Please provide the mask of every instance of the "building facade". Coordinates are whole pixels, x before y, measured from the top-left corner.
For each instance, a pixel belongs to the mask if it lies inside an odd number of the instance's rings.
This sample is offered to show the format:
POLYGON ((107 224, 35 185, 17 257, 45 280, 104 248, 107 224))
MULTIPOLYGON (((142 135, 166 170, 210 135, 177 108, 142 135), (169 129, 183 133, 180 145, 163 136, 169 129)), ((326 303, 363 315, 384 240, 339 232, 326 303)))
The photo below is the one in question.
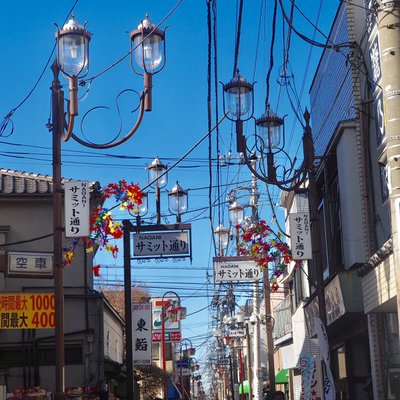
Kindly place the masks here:
MULTIPOLYGON (((399 341, 395 255, 393 243, 393 219, 391 215, 387 152, 390 143, 385 132, 388 117, 385 113, 385 97, 383 93, 390 80, 382 76, 380 42, 379 34, 385 20, 384 15, 398 15, 398 2, 354 1, 340 5, 310 89, 312 132, 317 165, 316 172, 317 199, 316 204, 317 227, 321 245, 313 249, 313 259, 294 270, 285 278, 290 288, 290 300, 292 311, 292 332, 296 358, 291 374, 294 399, 301 397, 301 358, 311 355, 320 363, 318 351, 322 346, 318 341, 314 317, 319 317, 318 284, 322 284, 331 367, 336 392, 341 399, 400 399, 400 386, 399 341), (322 282, 318 281, 317 269, 322 270, 322 282)), ((283 193, 282 200, 287 213, 296 211, 297 197, 283 193)))
MULTIPOLYGON (((123 342, 124 322, 103 295, 93 290, 92 254, 88 254, 84 246, 78 246, 75 250, 75 256, 71 265, 65 265, 63 273, 64 295, 65 369, 65 387, 86 388, 99 394, 109 392, 118 395, 123 388, 117 383, 124 376, 123 365, 124 346, 123 342)), ((0 240, 1 245, 0 266, 0 293, 9 297, 28 293, 34 296, 45 293, 54 294, 54 282, 51 272, 47 277, 32 271, 17 273, 10 268, 10 255, 16 253, 21 258, 29 254, 51 254, 53 246, 52 233, 53 228, 52 181, 51 177, 2 169, 0 173, 0 240)), ((42 385, 51 393, 55 387, 55 353, 54 328, 40 329, 4 329, 4 325, 0 332, 0 385, 4 385, 8 393, 13 393, 16 389, 42 385)), ((98 184, 91 184, 90 189, 91 207, 99 205, 101 201, 98 191, 98 184)), ((63 246, 68 248, 71 240, 63 237, 63 246)), ((2 303, 2 315, 5 314, 6 305, 2 303)))

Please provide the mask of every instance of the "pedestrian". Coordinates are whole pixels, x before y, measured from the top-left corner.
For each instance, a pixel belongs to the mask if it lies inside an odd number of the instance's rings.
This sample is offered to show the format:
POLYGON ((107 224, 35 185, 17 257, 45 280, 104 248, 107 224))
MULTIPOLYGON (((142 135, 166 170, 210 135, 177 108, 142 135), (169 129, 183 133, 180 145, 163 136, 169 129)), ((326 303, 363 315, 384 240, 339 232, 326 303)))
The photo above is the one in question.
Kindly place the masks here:
POLYGON ((275 391, 272 397, 272 400, 286 400, 286 398, 285 394, 281 391, 275 391))

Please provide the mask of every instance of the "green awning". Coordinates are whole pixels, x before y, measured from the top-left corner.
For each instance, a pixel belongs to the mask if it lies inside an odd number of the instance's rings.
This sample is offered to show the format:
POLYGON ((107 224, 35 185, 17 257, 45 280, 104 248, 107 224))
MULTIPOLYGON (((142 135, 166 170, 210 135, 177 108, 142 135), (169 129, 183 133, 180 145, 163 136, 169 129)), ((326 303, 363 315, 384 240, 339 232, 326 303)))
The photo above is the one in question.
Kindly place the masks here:
POLYGON ((287 384, 288 382, 288 370, 286 369, 281 369, 276 375, 275 380, 277 384, 287 384))
POLYGON ((243 381, 243 385, 242 382, 239 386, 239 394, 248 394, 249 392, 249 384, 248 380, 244 380, 246 381, 243 381))

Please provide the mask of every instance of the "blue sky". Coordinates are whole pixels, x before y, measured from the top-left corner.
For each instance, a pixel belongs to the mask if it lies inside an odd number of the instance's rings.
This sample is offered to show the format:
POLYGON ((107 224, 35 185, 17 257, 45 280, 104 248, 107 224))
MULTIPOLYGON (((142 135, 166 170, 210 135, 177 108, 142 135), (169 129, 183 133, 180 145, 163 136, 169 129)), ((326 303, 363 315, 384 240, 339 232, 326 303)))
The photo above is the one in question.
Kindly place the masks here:
MULTIPOLYGON (((123 179, 145 186, 147 182, 145 167, 157 155, 169 165, 189 150, 207 131, 207 26, 206 1, 183 0, 163 26, 167 27, 167 63, 165 69, 153 78, 153 111, 146 114, 138 131, 127 143, 105 152, 87 149, 72 141, 63 144, 63 177, 99 181, 103 185, 123 179)), ((193 262, 147 263, 133 268, 133 280, 147 283, 151 295, 161 295, 168 290, 175 290, 184 297, 189 316, 184 323, 184 337, 193 338, 196 345, 204 342, 208 324, 208 310, 189 315, 207 306, 206 292, 213 293, 212 278, 206 286, 206 271, 211 276, 213 254, 210 223, 208 219, 208 143, 207 139, 182 163, 169 174, 169 189, 178 181, 182 187, 189 190, 189 208, 196 211, 183 217, 183 222, 191 221, 193 233, 193 262)), ((34 2, 27 1, 2 3, 3 16, 0 25, 2 56, 0 60, 0 83, 2 88, 0 114, 4 117, 29 93, 45 66, 54 44, 55 22, 60 26, 75 2, 71 0, 34 2)), ((99 73, 129 51, 129 31, 135 29, 148 11, 152 22, 157 24, 178 4, 177 0, 98 1, 78 0, 74 10, 78 22, 88 21, 87 28, 93 35, 90 47, 90 77, 99 73)), ((7 138, 8 129, 1 140, 0 167, 51 175, 51 136, 45 125, 49 119, 51 71, 47 68, 33 93, 12 117, 14 132, 7 138)), ((118 93, 127 88, 141 91, 143 79, 133 73, 127 59, 94 81, 92 85, 81 90, 81 95, 88 91, 79 105, 81 117, 94 106, 109 106, 111 110, 96 110, 84 119, 84 135, 89 140, 101 143, 112 139, 120 126, 114 106, 118 93)), ((240 72, 250 81, 255 81, 255 116, 259 117, 265 110, 265 80, 269 64, 270 26, 273 2, 252 0, 244 3, 239 62, 240 72), (267 3, 268 10, 263 9, 262 28, 258 36, 258 29, 261 5, 267 3)), ((286 121, 287 141, 291 155, 297 151, 302 132, 288 101, 285 89, 277 83, 283 54, 281 20, 279 15, 275 47, 275 66, 271 75, 270 106, 281 115, 288 115, 286 121)), ((237 10, 235 1, 218 0, 218 81, 228 82, 232 77, 237 10)), ((301 105, 308 105, 308 89, 319 59, 320 50, 304 43, 293 33, 290 54, 290 69, 299 94, 303 86, 301 105)), ((319 28, 327 35, 340 1, 304 1, 297 4, 314 24, 321 3, 319 28)), ((221 167, 220 184, 232 184, 212 193, 214 202, 225 202, 225 193, 241 182, 248 182, 251 174, 234 159, 229 166, 221 167)), ((220 153, 227 156, 230 151, 236 159, 233 124, 226 120, 220 127, 220 153)), ((97 261, 111 266, 103 269, 103 278, 110 281, 121 278, 122 253, 116 261, 102 254, 97 257, 97 261)), ((136 115, 129 112, 137 106, 136 96, 126 96, 120 101, 124 132, 134 123, 136 115)), ((314 29, 296 10, 293 24, 305 35, 313 37, 314 29)), ((260 216, 270 222, 271 218, 264 185, 260 184, 261 199, 260 216)), ((214 226, 218 225, 219 218, 227 226, 227 206, 213 208, 214 226)), ((151 215, 155 209, 154 195, 150 194, 149 205, 151 215)), ((163 192, 162 209, 167 213, 167 195, 163 192)), ((279 203, 278 191, 272 189, 273 203, 279 203)), ((215 123, 215 93, 213 85, 213 119, 215 123)), ((324 43, 324 38, 317 33, 315 39, 324 43)), ((288 0, 283 2, 288 13, 290 4, 288 0)), ((247 133, 253 127, 249 124, 244 127, 247 133)), ((215 167, 213 185, 217 184, 215 167)), ((216 157, 215 140, 212 157, 216 157)), ((223 112, 220 103, 219 116, 223 112)))

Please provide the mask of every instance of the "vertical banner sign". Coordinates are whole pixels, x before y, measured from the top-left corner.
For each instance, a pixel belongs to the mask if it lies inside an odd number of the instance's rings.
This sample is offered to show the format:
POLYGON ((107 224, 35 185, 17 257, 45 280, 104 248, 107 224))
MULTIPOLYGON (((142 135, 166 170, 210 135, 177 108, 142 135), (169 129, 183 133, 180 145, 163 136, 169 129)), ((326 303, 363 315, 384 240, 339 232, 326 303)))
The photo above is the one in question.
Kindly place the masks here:
POLYGON ((146 303, 142 304, 132 304, 133 346, 133 365, 151 365, 152 360, 152 356, 151 352, 152 348, 152 312, 151 303, 146 303))
POLYGON ((323 323, 320 318, 315 317, 314 319, 317 336, 320 349, 325 368, 323 379, 323 383, 325 396, 325 400, 336 400, 336 393, 334 383, 334 381, 330 367, 330 353, 329 348, 328 337, 323 323))
POLYGON ((89 217, 90 211, 89 182, 81 181, 70 181, 64 183, 65 199, 65 233, 66 237, 82 237, 89 236, 89 217))
POLYGON ((310 217, 308 212, 301 213, 293 213, 289 214, 289 220, 291 237, 291 241, 292 257, 295 261, 312 259, 312 247, 311 240, 310 221, 310 217))
POLYGON ((311 399, 311 395, 312 391, 311 388, 314 371, 315 362, 313 357, 309 356, 304 356, 300 358, 300 363, 302 387, 302 393, 301 398, 302 400, 311 399))

